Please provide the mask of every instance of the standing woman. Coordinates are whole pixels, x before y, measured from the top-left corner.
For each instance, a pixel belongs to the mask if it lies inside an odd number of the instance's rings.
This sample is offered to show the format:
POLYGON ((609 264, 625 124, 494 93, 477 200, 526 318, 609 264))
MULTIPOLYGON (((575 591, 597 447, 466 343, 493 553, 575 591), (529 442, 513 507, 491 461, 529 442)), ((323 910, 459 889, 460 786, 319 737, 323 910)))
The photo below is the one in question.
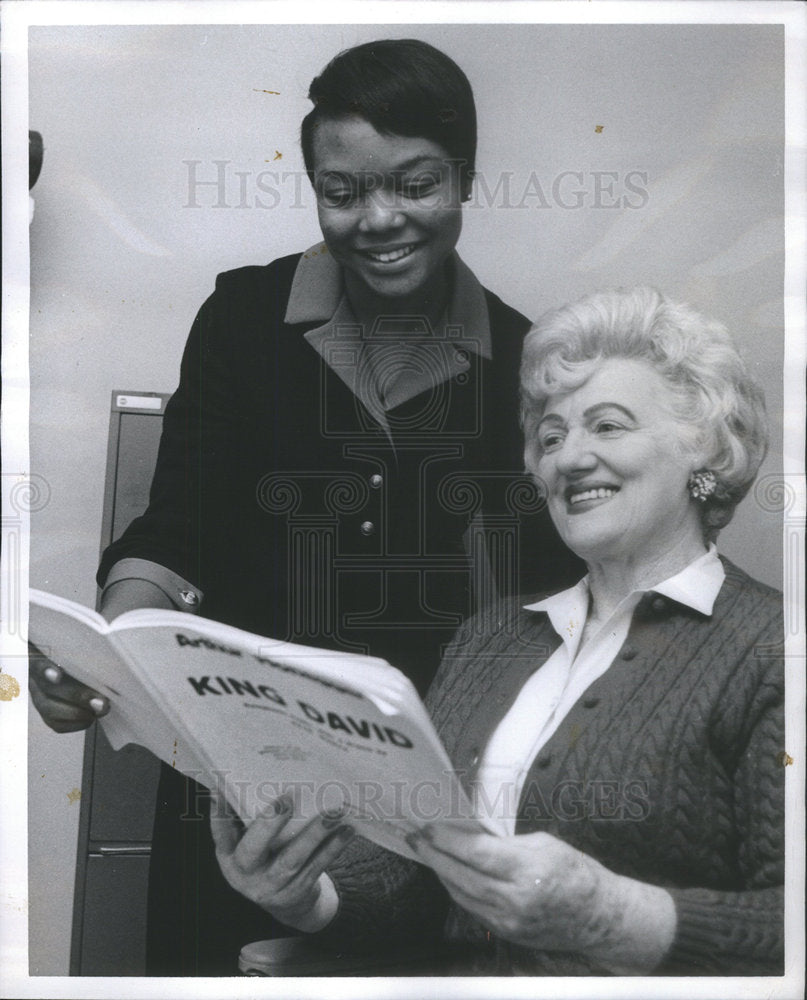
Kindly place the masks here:
MULTIPOLYGON (((425 690, 456 627, 477 605, 518 588, 518 490, 511 489, 524 467, 518 444, 517 364, 529 321, 482 286, 456 253, 464 202, 470 198, 476 151, 476 113, 469 80, 452 60, 423 41, 387 40, 359 46, 338 55, 310 85, 314 107, 302 124, 302 151, 315 194, 324 243, 292 256, 222 274, 194 322, 182 362, 180 385, 167 407, 149 508, 104 554, 98 576, 107 618, 143 606, 179 608, 275 638, 366 652, 389 659, 425 690)), ((242 944, 266 933, 266 912, 238 897, 220 876, 197 788, 166 768, 161 785, 150 880, 150 973, 232 974, 242 944)), ((65 677, 60 686, 41 679, 32 696, 43 715, 65 729, 90 724, 89 691, 77 691, 65 677)), ((546 586, 567 578, 574 561, 539 510, 525 564, 546 586)))
POLYGON ((228 819, 215 820, 221 865, 231 884, 283 919, 343 947, 382 947, 387 941, 422 944, 443 936, 459 973, 550 975, 620 974, 781 975, 783 970, 784 801, 783 632, 781 596, 718 554, 713 541, 750 488, 765 453, 767 430, 763 398, 722 326, 648 289, 598 294, 546 315, 526 339, 522 372, 527 465, 544 486, 552 519, 569 547, 585 560, 589 572, 574 586, 541 599, 501 603, 462 627, 427 698, 437 729, 478 810, 499 824, 502 835, 463 835, 437 822, 410 842, 423 867, 356 840, 340 857, 341 833, 315 819, 287 846, 276 846, 283 814, 257 820, 244 834, 228 819))

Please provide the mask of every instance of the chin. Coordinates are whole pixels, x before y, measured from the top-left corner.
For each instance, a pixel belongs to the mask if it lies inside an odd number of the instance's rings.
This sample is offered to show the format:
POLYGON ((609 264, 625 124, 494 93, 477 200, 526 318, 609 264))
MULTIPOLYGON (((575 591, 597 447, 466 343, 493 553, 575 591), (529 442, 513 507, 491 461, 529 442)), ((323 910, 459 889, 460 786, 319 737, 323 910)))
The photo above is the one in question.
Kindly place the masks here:
POLYGON ((606 558, 615 551, 619 551, 621 543, 620 538, 596 536, 574 531, 565 533, 561 532, 561 536, 564 542, 575 554, 586 562, 606 558))
POLYGON ((413 296, 423 289, 427 282, 427 277, 414 280, 396 281, 392 279, 387 279, 380 281, 364 280, 365 285, 371 289, 374 294, 382 298, 397 300, 408 298, 413 296))

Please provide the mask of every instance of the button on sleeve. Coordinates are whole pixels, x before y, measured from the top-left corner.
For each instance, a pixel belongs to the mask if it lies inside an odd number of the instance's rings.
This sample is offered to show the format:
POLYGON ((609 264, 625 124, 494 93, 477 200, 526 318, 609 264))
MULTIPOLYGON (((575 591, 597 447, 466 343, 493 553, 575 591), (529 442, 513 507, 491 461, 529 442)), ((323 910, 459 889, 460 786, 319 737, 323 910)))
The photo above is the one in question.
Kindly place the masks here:
POLYGON ((203 598, 202 591, 186 580, 167 568, 153 561, 136 558, 125 558, 114 564, 110 570, 104 588, 104 594, 115 584, 127 580, 141 580, 149 582, 161 590, 176 609, 198 615, 203 598))

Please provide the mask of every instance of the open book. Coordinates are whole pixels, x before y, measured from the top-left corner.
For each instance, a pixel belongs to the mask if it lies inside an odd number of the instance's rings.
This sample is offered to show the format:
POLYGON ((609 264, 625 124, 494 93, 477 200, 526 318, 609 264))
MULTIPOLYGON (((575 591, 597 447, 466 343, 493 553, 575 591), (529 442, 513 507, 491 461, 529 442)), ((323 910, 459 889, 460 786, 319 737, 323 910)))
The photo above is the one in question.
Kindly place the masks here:
POLYGON ((381 659, 281 642, 180 612, 146 609, 127 612, 108 624, 100 615, 67 599, 30 589, 29 637, 42 652, 70 674, 108 697, 112 710, 100 721, 113 748, 135 742, 209 788, 219 790, 246 824, 283 792, 294 795, 296 825, 329 808, 346 807, 347 820, 364 837, 411 858, 405 835, 429 822, 447 822, 480 829, 469 800, 412 684, 404 675, 381 659))

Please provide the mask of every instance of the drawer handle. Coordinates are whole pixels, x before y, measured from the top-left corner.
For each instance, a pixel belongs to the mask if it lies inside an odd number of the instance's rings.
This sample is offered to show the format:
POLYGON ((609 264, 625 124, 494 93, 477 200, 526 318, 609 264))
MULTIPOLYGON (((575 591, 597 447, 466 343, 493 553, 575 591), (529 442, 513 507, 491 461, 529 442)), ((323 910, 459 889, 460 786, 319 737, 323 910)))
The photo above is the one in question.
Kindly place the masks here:
POLYGON ((140 855, 149 855, 151 852, 151 845, 125 845, 121 846, 101 846, 89 853, 94 854, 99 854, 103 856, 140 855))

